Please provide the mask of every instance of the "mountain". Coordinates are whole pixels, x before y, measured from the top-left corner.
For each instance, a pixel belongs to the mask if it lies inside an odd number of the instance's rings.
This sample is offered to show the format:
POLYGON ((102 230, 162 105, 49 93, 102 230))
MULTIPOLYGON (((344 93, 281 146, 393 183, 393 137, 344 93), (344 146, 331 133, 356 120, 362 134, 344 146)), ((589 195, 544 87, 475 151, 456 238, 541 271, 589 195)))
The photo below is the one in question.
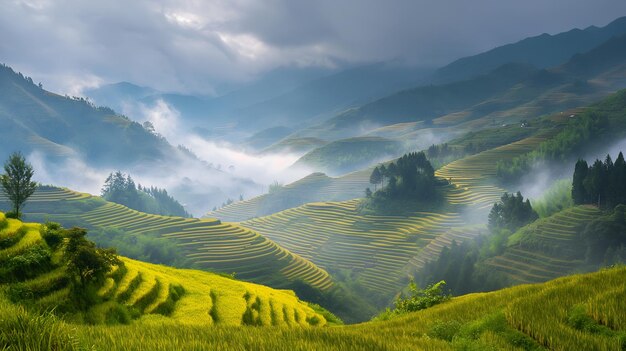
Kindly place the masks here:
POLYGON ((125 105, 152 95, 158 94, 159 92, 152 88, 140 86, 127 82, 119 82, 117 83, 104 85, 97 88, 89 88, 84 90, 82 93, 99 106, 106 106, 111 108, 118 113, 123 113, 126 107, 125 105))
POLYGON ((247 129, 259 129, 276 126, 299 127, 327 118, 346 108, 359 105, 367 101, 413 85, 427 73, 428 69, 404 66, 393 62, 387 62, 357 67, 308 82, 280 96, 237 110, 237 120, 240 127, 247 129))
POLYGON ((171 93, 158 91, 152 88, 142 87, 126 82, 103 85, 97 88, 85 89, 83 93, 97 104, 111 107, 120 113, 126 110, 135 108, 139 104, 151 106, 159 101, 163 101, 181 113, 185 121, 199 127, 208 128, 215 124, 220 125, 229 124, 235 110, 270 99, 285 93, 309 81, 333 73, 333 71, 325 68, 307 67, 283 67, 272 70, 250 83, 241 83, 233 87, 228 91, 217 94, 213 96, 198 94, 171 93))
POLYGON ((490 72, 468 80, 440 85, 425 86, 409 89, 344 112, 318 125, 295 133, 300 137, 315 137, 323 134, 326 138, 343 138, 361 134, 379 127, 408 122, 423 122, 419 128, 435 128, 431 132, 437 132, 436 128, 458 126, 462 125, 474 129, 491 125, 496 121, 507 124, 540 115, 587 104, 626 86, 626 80, 620 78, 626 70, 626 34, 609 40, 586 53, 574 55, 567 63, 547 69, 536 69, 524 64, 511 63, 501 66, 490 72))
MULTIPOLYGON (((210 165, 211 160, 201 160, 184 148, 172 146, 166 139, 127 117, 116 113, 110 107, 97 107, 86 99, 59 95, 45 90, 33 83, 31 79, 3 65, 0 69, 0 123, 2 130, 0 141, 0 159, 5 160, 11 152, 20 151, 26 156, 41 161, 37 176, 43 176, 47 182, 63 181, 69 183, 73 179, 93 192, 97 192, 108 174, 116 170, 123 170, 139 179, 148 178, 150 182, 141 182, 147 186, 163 187, 162 183, 169 183, 168 190, 185 205, 188 212, 199 214, 243 193, 256 193, 262 188, 249 179, 242 179, 218 170, 210 165), (172 182, 171 176, 177 178, 172 182)), ((118 88, 141 95, 149 90, 122 83, 118 88)))
POLYGON ((19 150, 26 154, 34 151, 38 151, 50 156, 73 156, 80 155, 94 163, 109 165, 131 164, 138 162, 155 162, 178 152, 162 138, 149 132, 140 125, 106 107, 96 107, 84 99, 65 97, 46 91, 31 82, 32 80, 6 66, 0 66, 0 123, 3 127, 3 134, 0 140, 0 158, 4 159, 10 152, 19 150))
POLYGON ((429 80, 434 84, 441 84, 471 78, 490 71, 504 64, 514 62, 532 65, 537 68, 546 68, 558 65, 566 61, 573 55, 586 52, 615 36, 626 34, 626 17, 622 17, 601 28, 591 26, 583 30, 575 29, 554 35, 544 34, 524 39, 518 42, 498 47, 480 54, 459 59, 437 70, 429 80))

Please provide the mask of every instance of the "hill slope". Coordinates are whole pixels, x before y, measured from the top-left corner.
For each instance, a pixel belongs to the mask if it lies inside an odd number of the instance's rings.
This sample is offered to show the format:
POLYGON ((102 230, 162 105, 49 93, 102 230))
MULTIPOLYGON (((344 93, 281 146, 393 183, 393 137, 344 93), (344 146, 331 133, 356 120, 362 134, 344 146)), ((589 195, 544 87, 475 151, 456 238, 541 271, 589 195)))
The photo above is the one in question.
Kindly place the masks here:
POLYGON ((8 66, 0 66, 0 122, 3 126, 3 136, 0 142, 0 158, 5 158, 11 151, 20 150, 25 154, 36 151, 53 156, 63 156, 82 155, 94 163, 105 164, 127 164, 133 162, 163 160, 169 154, 177 153, 165 140, 150 133, 141 126, 107 108, 96 108, 85 100, 63 97, 45 90, 32 83, 31 79, 16 73, 8 66))
POLYGON ((537 285, 525 285, 494 292, 466 295, 427 309, 387 321, 371 322, 353 326, 307 329, 257 328, 217 328, 209 333, 202 327, 186 325, 166 320, 159 323, 136 323, 128 327, 102 326, 92 327, 67 325, 57 321, 44 319, 28 313, 0 300, 0 311, 7 317, 0 320, 0 340, 4 345, 31 344, 39 345, 33 335, 43 335, 45 342, 54 344, 60 350, 73 350, 83 345, 93 345, 95 349, 120 350, 225 349, 286 350, 385 350, 394 351, 414 349, 433 350, 456 350, 460 349, 483 350, 619 350, 623 348, 626 323, 622 296, 626 293, 624 284, 625 267, 589 274, 572 276, 537 285), (18 332, 11 329, 19 320, 29 327, 18 332), (73 336, 69 341, 65 338, 71 327, 73 336), (140 334, 141 338, 127 337, 140 334))
POLYGON ((522 228, 513 236, 503 253, 484 262, 486 266, 504 275, 512 284, 531 283, 541 282, 590 268, 585 262, 586 247, 581 239, 581 233, 584 226, 600 216, 601 212, 596 207, 590 206, 578 206, 560 212, 522 228))
POLYGON ((342 270, 347 270, 351 272, 349 280, 354 281, 376 293, 388 298, 405 285, 411 272, 419 268, 424 259, 421 254, 430 254, 432 249, 426 250, 429 245, 442 246, 455 240, 459 241, 476 235, 479 229, 475 228, 462 228, 462 220, 457 213, 442 213, 416 212, 409 216, 364 215, 358 212, 359 199, 341 202, 310 203, 270 215, 242 222, 241 225, 253 229, 331 272, 334 275, 342 270))
MULTIPOLYGON (((301 280, 314 287, 326 289, 333 285, 328 273, 306 260, 286 250, 254 231, 229 223, 223 223, 218 220, 160 216, 139 212, 118 204, 107 202, 100 198, 78 193, 65 189, 48 187, 38 189, 24 208, 25 219, 39 221, 54 220, 66 226, 79 226, 87 228, 116 228, 129 235, 139 235, 150 234, 171 240, 179 246, 195 267, 229 274, 236 273, 237 278, 248 280, 276 287, 287 287, 292 280, 301 280)), ((0 208, 7 208, 8 204, 5 198, 0 197, 0 208)))
MULTIPOLYGON (((275 290, 264 286, 238 281, 202 271, 176 269, 122 258, 123 263, 107 277, 97 293, 104 301, 91 307, 87 315, 92 323, 108 321, 116 311, 114 307, 117 302, 131 308, 141 315, 144 321, 157 320, 156 315, 165 316, 167 320, 186 325, 238 325, 242 324, 300 326, 323 325, 326 320, 305 303, 300 302, 293 292, 275 290)), ((0 212, 0 227, 5 226, 0 232, 0 238, 11 240, 15 238, 13 245, 4 245, 0 251, 0 261, 12 268, 16 262, 26 262, 37 252, 51 250, 52 261, 48 271, 13 282, 2 281, 5 275, 0 275, 0 283, 4 283, 12 299, 29 306, 44 309, 70 304, 70 284, 66 268, 59 259, 64 249, 62 244, 55 251, 51 249, 42 237, 43 228, 37 223, 26 224, 12 219, 6 219, 0 212)))

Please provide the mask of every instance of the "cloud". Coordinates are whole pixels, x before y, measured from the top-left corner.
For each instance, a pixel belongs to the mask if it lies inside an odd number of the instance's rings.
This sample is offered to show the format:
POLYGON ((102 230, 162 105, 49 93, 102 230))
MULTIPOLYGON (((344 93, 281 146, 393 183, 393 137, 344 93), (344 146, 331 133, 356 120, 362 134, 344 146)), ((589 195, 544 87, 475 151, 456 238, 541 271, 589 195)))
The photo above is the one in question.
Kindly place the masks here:
POLYGON ((626 3, 620 0, 606 0, 573 2, 566 0, 513 2, 493 0, 448 0, 436 2, 423 0, 345 0, 341 1, 271 0, 264 1, 244 0, 181 1, 169 0, 105 1, 53 0, 10 0, 4 2, 0 14, 0 60, 44 83, 47 88, 64 93, 75 93, 83 87, 106 82, 129 81, 167 91, 213 93, 220 84, 244 82, 278 66, 343 66, 398 58, 409 62, 425 65, 441 65, 456 58, 544 32, 554 33, 593 24, 604 25, 621 13, 626 13, 626 3))

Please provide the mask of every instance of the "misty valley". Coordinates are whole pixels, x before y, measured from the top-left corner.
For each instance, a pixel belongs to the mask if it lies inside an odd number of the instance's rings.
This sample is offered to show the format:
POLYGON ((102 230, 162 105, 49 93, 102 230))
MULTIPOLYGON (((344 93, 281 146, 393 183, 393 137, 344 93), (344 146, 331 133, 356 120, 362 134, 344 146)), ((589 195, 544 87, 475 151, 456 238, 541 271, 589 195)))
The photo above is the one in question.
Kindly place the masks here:
POLYGON ((15 1, 7 5, 0 24, 7 38, 0 50, 0 350, 626 350, 626 16, 626 4, 616 1, 582 2, 578 7, 534 2, 484 7, 486 13, 466 19, 467 4, 456 0, 449 4, 346 2, 135 2, 116 9, 97 4, 15 1), (468 33, 445 29, 437 15, 468 33), (37 43, 38 53, 22 43, 37 43))

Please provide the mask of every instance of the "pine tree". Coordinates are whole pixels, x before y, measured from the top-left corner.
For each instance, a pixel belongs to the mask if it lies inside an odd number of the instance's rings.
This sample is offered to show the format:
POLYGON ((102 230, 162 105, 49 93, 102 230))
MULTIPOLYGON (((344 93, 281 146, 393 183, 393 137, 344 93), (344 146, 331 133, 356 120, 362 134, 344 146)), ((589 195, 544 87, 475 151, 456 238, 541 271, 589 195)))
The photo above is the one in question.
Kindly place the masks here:
POLYGON ((589 197, 585 188, 584 183, 588 173, 588 166, 586 161, 582 160, 578 160, 576 164, 573 177, 572 190, 572 198, 575 204, 583 204, 588 202, 589 197))
POLYGON ((381 182, 382 178, 382 176, 378 167, 375 167, 375 168, 370 176, 369 182, 374 185, 375 189, 374 191, 376 191, 376 188, 377 184, 381 182))

